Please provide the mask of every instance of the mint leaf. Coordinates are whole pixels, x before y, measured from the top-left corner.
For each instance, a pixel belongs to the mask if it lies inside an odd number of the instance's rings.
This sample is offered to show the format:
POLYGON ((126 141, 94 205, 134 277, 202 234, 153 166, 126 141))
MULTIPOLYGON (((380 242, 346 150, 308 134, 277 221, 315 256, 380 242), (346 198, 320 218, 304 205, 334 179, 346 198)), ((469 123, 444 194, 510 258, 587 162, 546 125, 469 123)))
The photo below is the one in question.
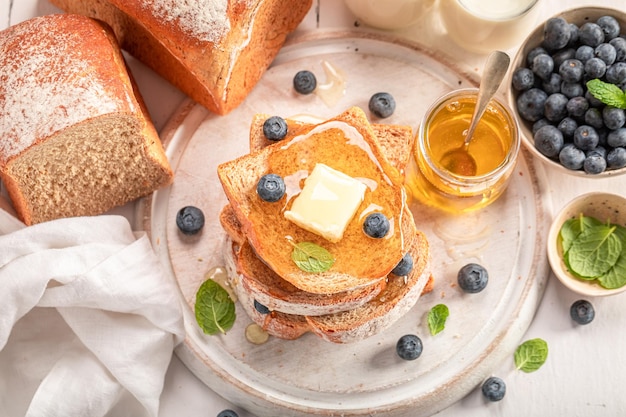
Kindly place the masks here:
POLYGON ((514 354, 514 359, 517 369, 527 373, 536 371, 544 364, 547 359, 548 353, 548 346, 546 341, 537 337, 536 339, 527 340, 517 348, 514 354))
POLYGON ((449 311, 448 307, 444 304, 438 304, 431 309, 428 314, 428 324, 431 335, 435 335, 439 333, 444 330, 446 321, 449 315, 449 311))
POLYGON ((619 288, 626 285, 626 254, 623 250, 619 257, 614 266, 604 275, 598 277, 598 282, 603 288, 610 289, 614 289, 619 288))
POLYGON ((588 281, 597 280, 598 284, 607 289, 615 289, 626 285, 626 227, 609 223, 604 223, 593 217, 581 215, 565 221, 560 230, 558 238, 563 250, 563 260, 570 273, 575 277, 588 281), (607 268, 606 272, 598 272, 607 268), (590 240, 595 237, 595 243, 590 240), (609 233, 614 237, 608 237, 609 233), (603 237, 607 241, 602 241, 603 237))
POLYGON ((236 319, 235 306, 227 291, 211 278, 202 284, 196 293, 195 312, 196 321, 205 334, 213 335, 219 333, 224 333, 232 327, 236 319))
POLYGON ((312 242, 302 242, 297 244, 290 242, 294 247, 291 257, 294 262, 302 271, 313 273, 318 273, 327 271, 334 263, 334 258, 326 249, 312 242))
POLYGON ((590 93, 596 98, 605 104, 622 109, 626 109, 626 94, 617 85, 605 82, 598 79, 587 81, 586 85, 590 93))
POLYGON ((602 224, 600 221, 592 217, 585 216, 581 213, 578 217, 567 220, 562 226, 560 230, 559 237, 561 238, 561 242, 563 253, 568 251, 572 243, 580 234, 585 229, 602 224))
POLYGON ((598 277, 598 281, 601 286, 607 289, 615 289, 626 285, 626 227, 619 225, 615 225, 615 233, 619 238, 622 243, 622 251, 616 263, 605 275, 598 277))
POLYGON ((617 261, 622 251, 622 244, 618 236, 614 232, 616 228, 605 225, 600 225, 588 228, 582 231, 578 237, 573 241, 567 255, 567 263, 574 272, 581 276, 593 279, 608 272, 617 261))

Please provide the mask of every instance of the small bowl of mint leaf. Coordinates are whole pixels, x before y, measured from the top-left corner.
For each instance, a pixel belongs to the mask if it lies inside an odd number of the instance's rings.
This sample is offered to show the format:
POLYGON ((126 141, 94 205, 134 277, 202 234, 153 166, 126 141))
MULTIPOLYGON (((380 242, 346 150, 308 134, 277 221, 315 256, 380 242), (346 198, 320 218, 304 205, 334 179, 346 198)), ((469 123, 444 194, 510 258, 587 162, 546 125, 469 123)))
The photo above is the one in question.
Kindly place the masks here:
POLYGON ((552 17, 539 24, 524 41, 513 60, 508 76, 508 101, 519 122, 522 139, 526 149, 552 169, 572 175, 593 178, 602 178, 626 173, 626 57, 626 14, 620 10, 602 7, 583 7, 568 10, 552 17))
POLYGON ((626 290, 626 198, 611 193, 593 192, 578 197, 569 202, 555 217, 549 231, 547 248, 549 263, 555 275, 566 287, 575 292, 587 296, 605 296, 620 293, 626 290))

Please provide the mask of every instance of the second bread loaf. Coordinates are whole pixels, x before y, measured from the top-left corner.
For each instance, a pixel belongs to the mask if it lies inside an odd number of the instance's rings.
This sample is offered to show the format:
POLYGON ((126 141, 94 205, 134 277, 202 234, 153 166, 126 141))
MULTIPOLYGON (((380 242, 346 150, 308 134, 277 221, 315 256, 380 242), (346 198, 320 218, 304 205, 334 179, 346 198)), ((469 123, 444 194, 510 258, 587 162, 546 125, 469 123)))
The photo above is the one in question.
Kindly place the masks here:
POLYGON ((105 21, 112 27, 122 47, 154 70, 193 99, 215 113, 222 115, 228 113, 241 103, 261 77, 282 46, 288 34, 296 28, 311 7, 312 0, 202 0, 188 1, 166 0, 51 0, 53 4, 68 12, 82 14, 105 21))

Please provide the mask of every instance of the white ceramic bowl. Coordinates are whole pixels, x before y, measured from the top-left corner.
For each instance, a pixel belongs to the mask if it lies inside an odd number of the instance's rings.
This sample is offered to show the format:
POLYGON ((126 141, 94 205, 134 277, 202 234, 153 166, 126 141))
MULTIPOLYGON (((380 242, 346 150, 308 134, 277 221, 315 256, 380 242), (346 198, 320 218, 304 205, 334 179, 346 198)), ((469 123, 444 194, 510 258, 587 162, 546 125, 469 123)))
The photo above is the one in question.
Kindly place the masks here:
POLYGON ((553 221, 548 234, 547 247, 548 259, 553 272, 560 281, 568 288, 577 293, 587 296, 604 296, 617 294, 626 290, 626 285, 616 289, 605 289, 594 281, 586 281, 575 277, 568 272, 563 260, 561 246, 558 242, 558 236, 562 225, 566 221, 577 216, 581 213, 586 216, 594 217, 600 220, 606 220, 614 224, 626 226, 626 198, 614 194, 599 192, 592 192, 578 197, 569 202, 556 216, 553 221))
MULTIPOLYGON (((541 44, 543 37, 544 21, 535 28, 528 36, 522 44, 512 62, 510 71, 507 78, 508 84, 508 97, 509 105, 518 119, 523 145, 532 153, 534 157, 539 159, 552 168, 564 173, 572 175, 599 179, 626 173, 626 167, 612 170, 608 170, 600 174, 588 174, 581 170, 571 170, 564 167, 557 161, 549 159, 537 150, 534 145, 532 130, 532 123, 526 121, 520 117, 517 111, 516 101, 519 94, 511 87, 512 75, 515 69, 525 65, 526 57, 529 51, 541 44)), ((558 14, 552 17, 561 16, 568 22, 577 24, 579 26, 589 21, 594 22, 600 17, 606 15, 610 15, 616 18, 620 24, 622 34, 626 33, 626 14, 622 11, 615 9, 600 7, 583 7, 569 10, 558 14)))

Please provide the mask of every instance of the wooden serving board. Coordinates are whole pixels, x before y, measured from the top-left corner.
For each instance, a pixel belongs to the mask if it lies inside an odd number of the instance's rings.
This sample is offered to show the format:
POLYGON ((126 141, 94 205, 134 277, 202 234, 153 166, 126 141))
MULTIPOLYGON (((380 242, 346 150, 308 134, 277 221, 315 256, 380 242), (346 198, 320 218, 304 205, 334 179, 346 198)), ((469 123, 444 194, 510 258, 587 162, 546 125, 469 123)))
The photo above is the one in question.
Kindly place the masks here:
POLYGON ((263 345, 248 343, 243 333, 250 321, 238 304, 236 326, 225 335, 205 336, 194 321, 193 306, 196 291, 212 268, 225 266, 221 254, 225 237, 217 217, 226 200, 216 175, 216 165, 248 152, 248 126, 255 112, 282 115, 310 114, 324 118, 335 116, 354 104, 366 109, 370 95, 380 91, 390 92, 398 102, 395 114, 383 122, 410 125, 416 130, 421 116, 436 97, 452 89, 478 85, 476 77, 421 46, 371 33, 320 32, 313 38, 301 38, 284 47, 283 51, 245 102, 228 116, 215 116, 190 101, 184 105, 162 133, 176 174, 174 184, 143 201, 138 210, 157 252, 178 285, 185 315, 186 339, 176 352, 193 373, 220 395, 260 416, 291 415, 359 416, 364 415, 414 416, 431 415, 460 399, 481 382, 503 360, 510 358, 530 323, 541 298, 549 274, 545 250, 548 211, 537 189, 537 176, 523 151, 509 188, 501 198, 483 211, 463 216, 450 216, 413 203, 411 207, 418 227, 428 235, 433 255, 434 291, 420 299, 414 309, 391 328, 365 341, 346 345, 334 345, 309 334, 293 342, 272 338, 263 345), (342 71, 346 80, 345 91, 336 103, 327 104, 317 95, 301 96, 292 91, 292 78, 298 70, 309 69, 324 83, 323 59, 342 71), (490 272, 489 286, 480 294, 465 294, 455 285, 458 268, 469 262, 482 263, 490 272), (195 205, 204 211, 207 223, 199 236, 185 237, 175 228, 176 211, 187 205, 195 205), (395 342, 406 332, 421 336, 425 348, 419 360, 404 362, 395 353, 395 342), (441 302, 451 310, 444 332, 431 337, 425 320, 428 310, 441 302))

